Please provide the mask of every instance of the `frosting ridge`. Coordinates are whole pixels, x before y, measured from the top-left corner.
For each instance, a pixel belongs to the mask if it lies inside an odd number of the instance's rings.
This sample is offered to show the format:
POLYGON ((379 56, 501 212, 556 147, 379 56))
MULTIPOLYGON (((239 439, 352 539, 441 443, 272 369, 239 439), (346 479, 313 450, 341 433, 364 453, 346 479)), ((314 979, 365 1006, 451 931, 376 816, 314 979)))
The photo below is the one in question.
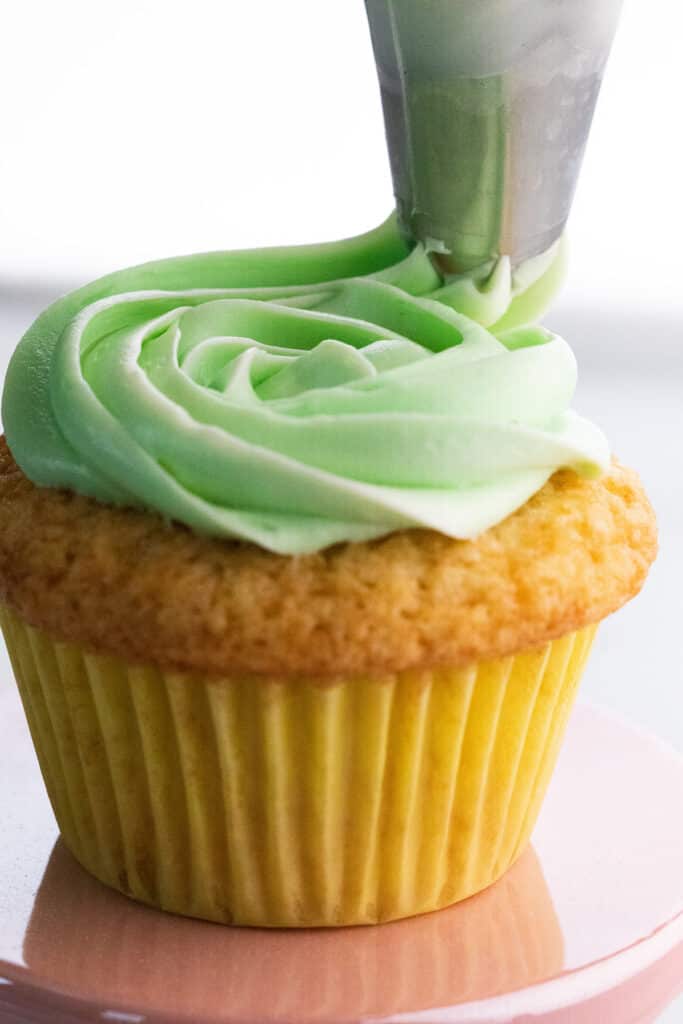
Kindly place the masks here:
POLYGON ((203 532, 250 540, 279 553, 298 554, 342 541, 368 539, 405 527, 427 527, 464 539, 482 532, 518 508, 561 466, 596 476, 609 464, 608 445, 599 430, 569 409, 577 379, 574 357, 564 340, 529 322, 539 315, 563 273, 563 245, 513 275, 507 260, 444 282, 421 247, 407 253, 392 220, 365 236, 331 245, 189 257, 150 264, 107 277, 55 303, 29 330, 11 361, 3 398, 3 421, 14 458, 38 485, 67 487, 106 501, 148 507, 203 532))

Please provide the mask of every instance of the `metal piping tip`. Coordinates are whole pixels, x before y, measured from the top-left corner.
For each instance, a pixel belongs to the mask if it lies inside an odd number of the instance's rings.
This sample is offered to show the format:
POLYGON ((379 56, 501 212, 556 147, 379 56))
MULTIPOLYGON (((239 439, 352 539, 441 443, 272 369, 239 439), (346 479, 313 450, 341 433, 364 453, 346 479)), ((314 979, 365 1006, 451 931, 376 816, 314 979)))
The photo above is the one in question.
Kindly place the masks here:
POLYGON ((562 234, 570 211, 604 71, 623 0, 366 0, 385 118, 386 133, 400 225, 407 238, 426 244, 444 273, 459 273, 506 254, 516 265, 547 250, 562 234))

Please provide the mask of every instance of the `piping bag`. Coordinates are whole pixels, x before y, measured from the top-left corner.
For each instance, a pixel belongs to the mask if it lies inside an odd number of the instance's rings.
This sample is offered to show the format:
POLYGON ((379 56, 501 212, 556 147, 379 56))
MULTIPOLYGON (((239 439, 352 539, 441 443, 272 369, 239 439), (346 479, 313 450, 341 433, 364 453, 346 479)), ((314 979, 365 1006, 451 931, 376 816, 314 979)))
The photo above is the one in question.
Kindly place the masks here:
POLYGON ((422 242, 443 274, 459 274, 505 255, 514 267, 549 250, 561 237, 570 211, 602 79, 623 0, 365 0, 377 67, 400 230, 410 242, 422 242))

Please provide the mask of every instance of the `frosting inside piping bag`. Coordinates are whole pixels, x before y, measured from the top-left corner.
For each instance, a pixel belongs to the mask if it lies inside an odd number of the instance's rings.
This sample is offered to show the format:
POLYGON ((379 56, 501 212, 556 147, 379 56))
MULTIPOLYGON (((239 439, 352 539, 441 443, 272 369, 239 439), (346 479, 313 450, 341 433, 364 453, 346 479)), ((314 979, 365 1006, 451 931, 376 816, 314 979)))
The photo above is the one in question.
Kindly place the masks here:
POLYGON ((161 261, 113 274, 60 299, 35 322, 21 342, 8 369, 2 411, 8 442, 18 464, 37 485, 69 488, 107 502, 148 508, 204 533, 252 541, 276 553, 307 553, 338 542, 375 538, 400 528, 426 527, 463 540, 476 536, 520 507, 560 467, 592 476, 602 473, 610 459, 602 432, 569 409, 576 383, 575 359, 565 341, 534 324, 558 287, 564 264, 563 243, 513 273, 507 259, 444 282, 421 246, 408 253, 392 219, 368 235, 327 245, 200 255, 161 261))

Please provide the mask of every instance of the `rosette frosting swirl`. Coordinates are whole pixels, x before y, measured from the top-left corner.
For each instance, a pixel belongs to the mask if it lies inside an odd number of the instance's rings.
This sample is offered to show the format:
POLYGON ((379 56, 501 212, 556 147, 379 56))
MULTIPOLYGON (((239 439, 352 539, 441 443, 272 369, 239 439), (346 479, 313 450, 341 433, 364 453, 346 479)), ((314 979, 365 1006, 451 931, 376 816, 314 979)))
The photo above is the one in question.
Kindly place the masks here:
POLYGON ((420 247, 408 254, 392 221, 366 236, 325 246, 202 255, 152 263, 107 277, 58 301, 30 328, 12 359, 3 396, 3 419, 11 451, 27 475, 39 485, 70 488, 107 502, 149 508, 202 532, 252 541, 277 553, 305 553, 342 541, 374 538, 400 528, 427 527, 457 538, 471 538, 512 513, 562 467, 597 476, 610 459, 604 435, 569 409, 577 378, 574 358, 565 341, 528 322, 539 314, 556 285, 564 256, 558 249, 513 275, 506 260, 445 283, 420 247))

